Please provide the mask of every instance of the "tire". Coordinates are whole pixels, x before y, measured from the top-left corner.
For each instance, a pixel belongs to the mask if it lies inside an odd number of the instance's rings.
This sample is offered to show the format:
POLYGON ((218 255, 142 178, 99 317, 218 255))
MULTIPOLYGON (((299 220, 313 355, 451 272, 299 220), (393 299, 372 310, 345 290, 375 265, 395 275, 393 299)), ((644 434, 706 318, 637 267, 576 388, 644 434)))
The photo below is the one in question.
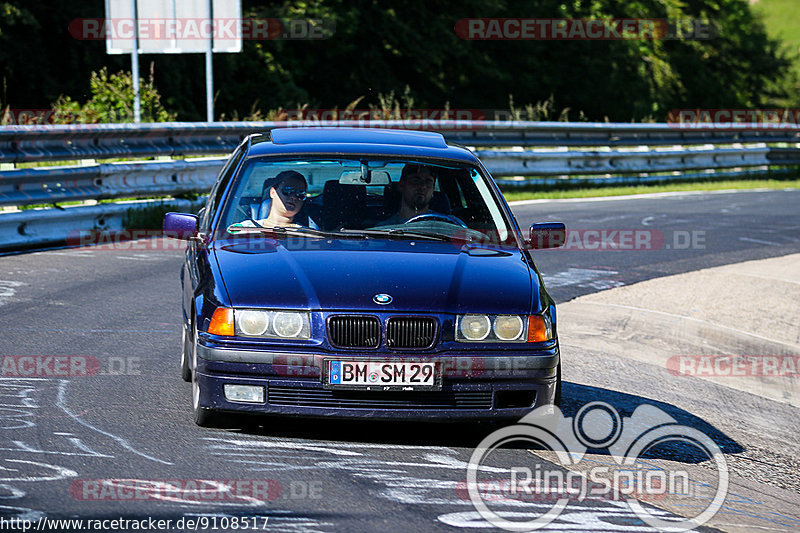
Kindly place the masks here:
POLYGON ((217 416, 215 410, 202 407, 199 404, 200 391, 199 378, 197 370, 197 340, 196 329, 192 328, 194 333, 191 344, 191 368, 190 372, 192 387, 192 406, 195 423, 199 426, 204 427, 214 427, 217 416))
POLYGON ((186 325, 184 323, 183 328, 182 350, 181 357, 181 377, 186 382, 191 382, 192 378, 192 371, 190 365, 192 339, 189 338, 189 331, 186 325))
POLYGON ((562 386, 561 367, 561 363, 560 361, 557 367, 557 372, 556 389, 554 397, 554 406, 561 408, 562 396, 562 386))

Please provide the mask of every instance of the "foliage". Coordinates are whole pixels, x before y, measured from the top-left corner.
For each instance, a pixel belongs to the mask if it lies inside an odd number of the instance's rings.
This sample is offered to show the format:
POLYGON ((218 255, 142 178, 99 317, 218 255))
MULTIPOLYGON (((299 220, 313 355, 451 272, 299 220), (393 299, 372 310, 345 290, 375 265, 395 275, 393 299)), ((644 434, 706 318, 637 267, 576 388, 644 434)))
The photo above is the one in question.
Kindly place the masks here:
MULTIPOLYGON (((798 24, 798 0, 759 0, 751 6, 756 15, 761 17, 770 35, 782 41, 785 55, 793 60, 793 68, 794 86, 792 92, 793 96, 800 94, 800 24, 798 24)), ((787 98, 785 105, 797 105, 797 99, 793 102, 787 98)))
MULTIPOLYGON (((92 97, 83 106, 68 96, 61 96, 54 105, 53 119, 55 123, 114 123, 134 121, 134 91, 132 74, 124 72, 109 75, 105 67, 98 72, 92 72, 90 83, 92 97)), ((175 120, 175 116, 167 112, 161 103, 159 94, 154 85, 152 72, 148 80, 140 79, 141 122, 162 122, 175 120)))
MULTIPOLYGON (((527 104, 521 108, 515 106, 513 95, 509 95, 509 109, 510 113, 509 120, 520 121, 555 121, 566 122, 570 121, 569 114, 571 108, 563 108, 560 112, 556 113, 555 97, 551 94, 549 98, 543 101, 540 101, 535 104, 527 104)), ((579 111, 576 121, 587 121, 586 117, 583 111, 579 111)))
MULTIPOLYGON (((800 105, 800 95, 789 52, 766 29, 745 0, 444 0, 434 3, 417 0, 398 0, 388 3, 365 0, 242 0, 243 16, 277 19, 321 20, 336 29, 327 39, 286 39, 244 40, 242 54, 214 54, 216 117, 270 119, 299 107, 330 109, 363 97, 359 105, 393 113, 412 104, 419 109, 509 109, 509 94, 517 102, 539 102, 520 106, 514 103, 512 112, 524 117, 625 121, 664 120, 669 110, 691 108, 746 108, 800 105), (711 39, 531 40, 462 40, 453 28, 461 18, 504 17, 697 20, 713 22, 718 31, 711 39)), ((32 2, 25 0, 0 0, 0 75, 9 81, 4 101, 13 108, 46 108, 62 94, 71 101, 92 99, 85 87, 91 72, 130 70, 130 56, 106 55, 104 41, 78 40, 69 35, 68 24, 78 17, 103 17, 103 3, 96 0, 73 0, 69 2, 32 2)), ((183 120, 205 120, 204 60, 201 54, 146 56, 155 63, 152 81, 158 86, 164 106, 183 120)))

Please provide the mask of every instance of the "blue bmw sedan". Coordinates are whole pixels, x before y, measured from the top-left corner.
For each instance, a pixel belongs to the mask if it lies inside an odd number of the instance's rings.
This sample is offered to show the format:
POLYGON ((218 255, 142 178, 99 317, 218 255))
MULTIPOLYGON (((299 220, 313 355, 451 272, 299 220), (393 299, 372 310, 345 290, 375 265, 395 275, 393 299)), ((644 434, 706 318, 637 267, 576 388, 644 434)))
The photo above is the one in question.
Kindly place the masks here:
POLYGON ((278 414, 298 416, 444 420, 518 418, 537 407, 560 402, 561 370, 555 307, 532 258, 531 249, 555 247, 563 243, 563 223, 533 224, 523 235, 490 174, 470 150, 447 143, 440 133, 391 130, 329 128, 285 128, 247 137, 228 159, 199 214, 167 213, 164 222, 165 233, 189 241, 181 274, 184 330, 181 370, 184 379, 192 383, 192 405, 197 425, 211 425, 227 412, 278 414))

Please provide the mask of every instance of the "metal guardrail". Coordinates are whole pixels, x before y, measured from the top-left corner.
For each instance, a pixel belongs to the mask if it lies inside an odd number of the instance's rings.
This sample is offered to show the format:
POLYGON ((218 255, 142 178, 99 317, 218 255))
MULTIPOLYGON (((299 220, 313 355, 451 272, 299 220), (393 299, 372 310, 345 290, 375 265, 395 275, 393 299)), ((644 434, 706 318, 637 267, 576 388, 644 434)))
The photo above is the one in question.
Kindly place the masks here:
POLYGON ((100 164, 72 167, 46 167, 0 171, 0 205, 17 206, 87 200, 101 200, 119 198, 166 196, 207 191, 213 183, 224 162, 225 158, 100 164))
MULTIPOLYGON (((167 201, 138 201, 59 208, 30 210, 0 214, 0 252, 4 252, 63 245, 65 243, 74 245, 96 243, 97 239, 91 237, 99 232, 124 232, 125 220, 138 210, 144 210, 157 208, 188 212, 197 210, 200 204, 187 200, 169 200, 167 201)), ((135 232, 131 237, 136 237, 135 232)))
POLYGON ((338 127, 376 127, 439 131, 450 141, 479 147, 524 146, 562 146, 575 147, 598 146, 619 147, 645 145, 649 146, 754 143, 800 143, 800 127, 792 126, 755 130, 747 125, 688 127, 672 124, 526 122, 506 121, 358 120, 352 121, 234 122, 202 123, 110 124, 0 127, 0 163, 15 163, 41 161, 201 155, 229 153, 246 135, 281 127, 315 126, 338 127))
MULTIPOLYGON (((122 124, 0 127, 0 163, 9 168, 21 163, 79 160, 87 165, 0 169, 0 206, 21 206, 76 201, 167 196, 208 191, 226 158, 222 157, 160 161, 135 161, 96 164, 97 159, 195 156, 228 153, 248 134, 280 127, 315 126, 378 127, 440 131, 450 141, 472 146, 498 181, 508 186, 557 183, 642 182, 678 179, 687 172, 713 170, 735 175, 800 164, 800 126, 758 130, 743 126, 683 128, 668 124, 622 124, 588 123, 371 120, 326 122, 261 122, 122 124)), ((0 250, 49 245, 64 241, 67 231, 107 227, 97 221, 121 221, 131 204, 101 204, 63 209, 36 209, 0 214, 0 250)))

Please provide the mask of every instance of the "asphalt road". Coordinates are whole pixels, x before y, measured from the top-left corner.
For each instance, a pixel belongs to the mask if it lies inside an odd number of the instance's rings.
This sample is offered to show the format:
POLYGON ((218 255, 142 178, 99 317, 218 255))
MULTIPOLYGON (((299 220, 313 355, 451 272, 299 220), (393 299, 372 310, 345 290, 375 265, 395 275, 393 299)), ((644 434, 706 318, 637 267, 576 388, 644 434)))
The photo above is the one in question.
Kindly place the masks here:
MULTIPOLYGON (((464 495, 465 466, 475 445, 494 428, 477 425, 442 426, 269 419, 239 420, 233 429, 201 429, 191 421, 189 384, 180 380, 178 365, 181 340, 179 270, 183 255, 180 242, 153 240, 111 249, 92 248, 59 250, 0 257, 0 353, 4 356, 59 356, 59 365, 88 365, 93 375, 83 377, 1 378, 0 387, 0 518, 167 519, 203 519, 205 524, 227 525, 234 516, 251 529, 290 531, 457 530, 481 527, 479 516, 464 495), (232 494, 199 492, 199 483, 237 483, 255 487, 232 494)), ((570 229, 648 231, 659 246, 651 250, 589 250, 597 240, 583 232, 566 250, 538 251, 535 256, 552 294, 561 302, 598 290, 680 272, 800 251, 800 190, 579 202, 555 202, 513 206, 521 225, 548 220, 564 220, 570 229)), ((615 531, 653 531, 620 502, 599 500, 571 504, 548 530, 615 531)), ((567 383, 563 392, 573 400, 615 398, 619 393, 603 388, 604 376, 597 375, 597 387, 567 383)), ((554 466, 522 447, 497 451, 497 465, 554 466)), ((497 504, 516 516, 540 514, 545 507, 539 502, 497 504)), ((629 380, 652 379, 651 394, 626 398, 635 404, 657 402, 660 377, 641 374, 629 380)), ((694 406, 689 402, 671 407, 691 415, 694 406)), ((705 429, 701 418, 686 417, 705 429)))
POLYGON ((523 203, 512 206, 521 228, 533 222, 561 221, 566 223, 569 234, 566 248, 536 251, 534 257, 547 282, 548 291, 560 302, 596 291, 663 276, 756 259, 779 256, 800 251, 800 190, 647 195, 634 199, 624 197, 523 203))

